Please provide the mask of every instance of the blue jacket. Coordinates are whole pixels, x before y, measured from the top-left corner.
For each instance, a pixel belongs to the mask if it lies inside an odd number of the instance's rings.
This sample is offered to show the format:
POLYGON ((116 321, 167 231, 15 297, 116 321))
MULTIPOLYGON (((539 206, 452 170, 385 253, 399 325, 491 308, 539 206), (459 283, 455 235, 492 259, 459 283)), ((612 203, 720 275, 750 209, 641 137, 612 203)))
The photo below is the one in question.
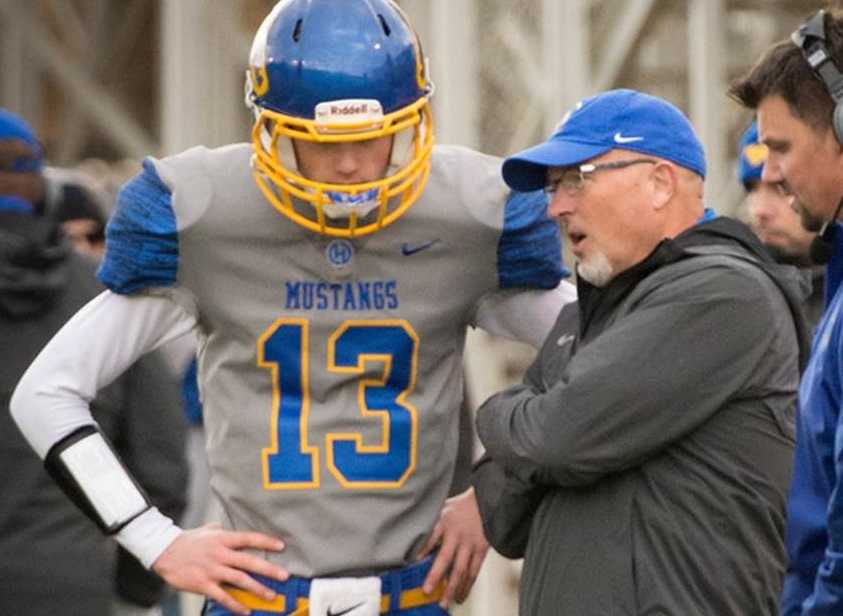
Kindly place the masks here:
POLYGON ((797 442, 792 483, 789 500, 786 539, 789 560, 782 598, 782 616, 843 615, 843 460, 843 416, 840 412, 843 389, 843 293, 840 283, 843 278, 843 233, 838 233, 837 248, 828 269, 826 284, 827 307, 814 336, 811 358, 800 383, 797 425, 797 442))

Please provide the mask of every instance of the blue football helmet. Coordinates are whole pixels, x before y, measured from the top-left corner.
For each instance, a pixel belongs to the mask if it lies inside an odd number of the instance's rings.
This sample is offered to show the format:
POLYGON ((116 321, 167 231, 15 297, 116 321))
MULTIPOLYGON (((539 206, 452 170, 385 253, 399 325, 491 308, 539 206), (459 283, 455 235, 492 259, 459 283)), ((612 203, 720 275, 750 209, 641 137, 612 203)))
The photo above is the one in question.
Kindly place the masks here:
POLYGON ((419 198, 429 176, 434 127, 429 103, 434 88, 428 79, 419 39, 403 13, 391 0, 283 0, 276 5, 260 27, 254 40, 246 82, 246 101, 256 118, 252 133, 254 178, 265 197, 284 215, 312 231, 335 237, 358 237, 372 233, 394 222, 419 198), (372 182, 352 184, 330 184, 303 177, 298 168, 291 139, 323 143, 363 141, 390 135, 393 140, 390 164, 385 177, 372 182))

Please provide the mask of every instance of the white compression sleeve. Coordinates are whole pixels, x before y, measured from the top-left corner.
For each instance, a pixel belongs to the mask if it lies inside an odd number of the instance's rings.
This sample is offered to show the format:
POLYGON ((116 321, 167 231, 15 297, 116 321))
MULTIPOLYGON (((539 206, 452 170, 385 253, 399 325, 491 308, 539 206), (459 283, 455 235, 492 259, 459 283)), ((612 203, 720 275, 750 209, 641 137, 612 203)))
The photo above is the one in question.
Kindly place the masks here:
MULTIPOLYGON (((90 412, 89 404, 99 390, 109 384, 145 353, 193 329, 196 324, 195 318, 179 304, 167 297, 157 296, 124 297, 107 291, 93 300, 75 315, 54 337, 41 352, 19 382, 10 404, 11 414, 25 437, 41 458, 45 458, 53 445, 82 426, 96 424, 90 412)), ((181 530, 168 518, 152 507, 117 533, 116 539, 148 568, 181 530)))
POLYGON ((171 519, 163 515, 158 509, 153 507, 140 515, 118 532, 115 537, 119 544, 136 557, 146 568, 150 568, 155 561, 167 547, 182 531, 171 519))
POLYGON ((159 296, 126 297, 106 291, 83 307, 52 339, 40 353, 18 383, 10 404, 11 414, 25 437, 43 460, 52 445, 81 426, 95 424, 88 406, 98 391, 112 382, 143 354, 193 329, 196 323, 195 318, 173 300, 159 296))
POLYGON ((501 290, 483 297, 477 309, 475 325, 493 335, 511 339, 529 344, 537 348, 541 346, 554 324, 559 313, 563 306, 576 300, 576 287, 568 281, 563 281, 553 290, 501 290))

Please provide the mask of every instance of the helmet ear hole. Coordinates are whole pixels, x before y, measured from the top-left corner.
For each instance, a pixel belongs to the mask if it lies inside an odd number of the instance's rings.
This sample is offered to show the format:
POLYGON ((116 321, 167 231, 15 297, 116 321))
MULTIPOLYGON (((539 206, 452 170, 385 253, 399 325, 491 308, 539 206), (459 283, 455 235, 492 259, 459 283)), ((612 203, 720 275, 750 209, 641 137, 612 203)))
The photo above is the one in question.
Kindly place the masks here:
POLYGON ((295 24, 292 35, 293 42, 299 42, 301 37, 301 33, 303 20, 302 19, 298 19, 295 24))

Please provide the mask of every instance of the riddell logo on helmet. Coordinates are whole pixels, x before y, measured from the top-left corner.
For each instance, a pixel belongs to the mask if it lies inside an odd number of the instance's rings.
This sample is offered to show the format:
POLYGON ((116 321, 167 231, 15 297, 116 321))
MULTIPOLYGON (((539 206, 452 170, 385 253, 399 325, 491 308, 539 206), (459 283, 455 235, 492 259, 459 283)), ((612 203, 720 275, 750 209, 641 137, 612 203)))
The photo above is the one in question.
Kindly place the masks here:
POLYGON ((365 103, 361 105, 331 106, 330 111, 331 115, 341 115, 345 116, 350 115, 354 115, 367 114, 369 111, 369 105, 365 103))
POLYGON ((382 107, 377 100, 369 99, 348 99, 350 100, 327 101, 316 106, 315 113, 315 120, 318 125, 326 125, 347 124, 370 121, 380 121, 383 117, 382 107))

